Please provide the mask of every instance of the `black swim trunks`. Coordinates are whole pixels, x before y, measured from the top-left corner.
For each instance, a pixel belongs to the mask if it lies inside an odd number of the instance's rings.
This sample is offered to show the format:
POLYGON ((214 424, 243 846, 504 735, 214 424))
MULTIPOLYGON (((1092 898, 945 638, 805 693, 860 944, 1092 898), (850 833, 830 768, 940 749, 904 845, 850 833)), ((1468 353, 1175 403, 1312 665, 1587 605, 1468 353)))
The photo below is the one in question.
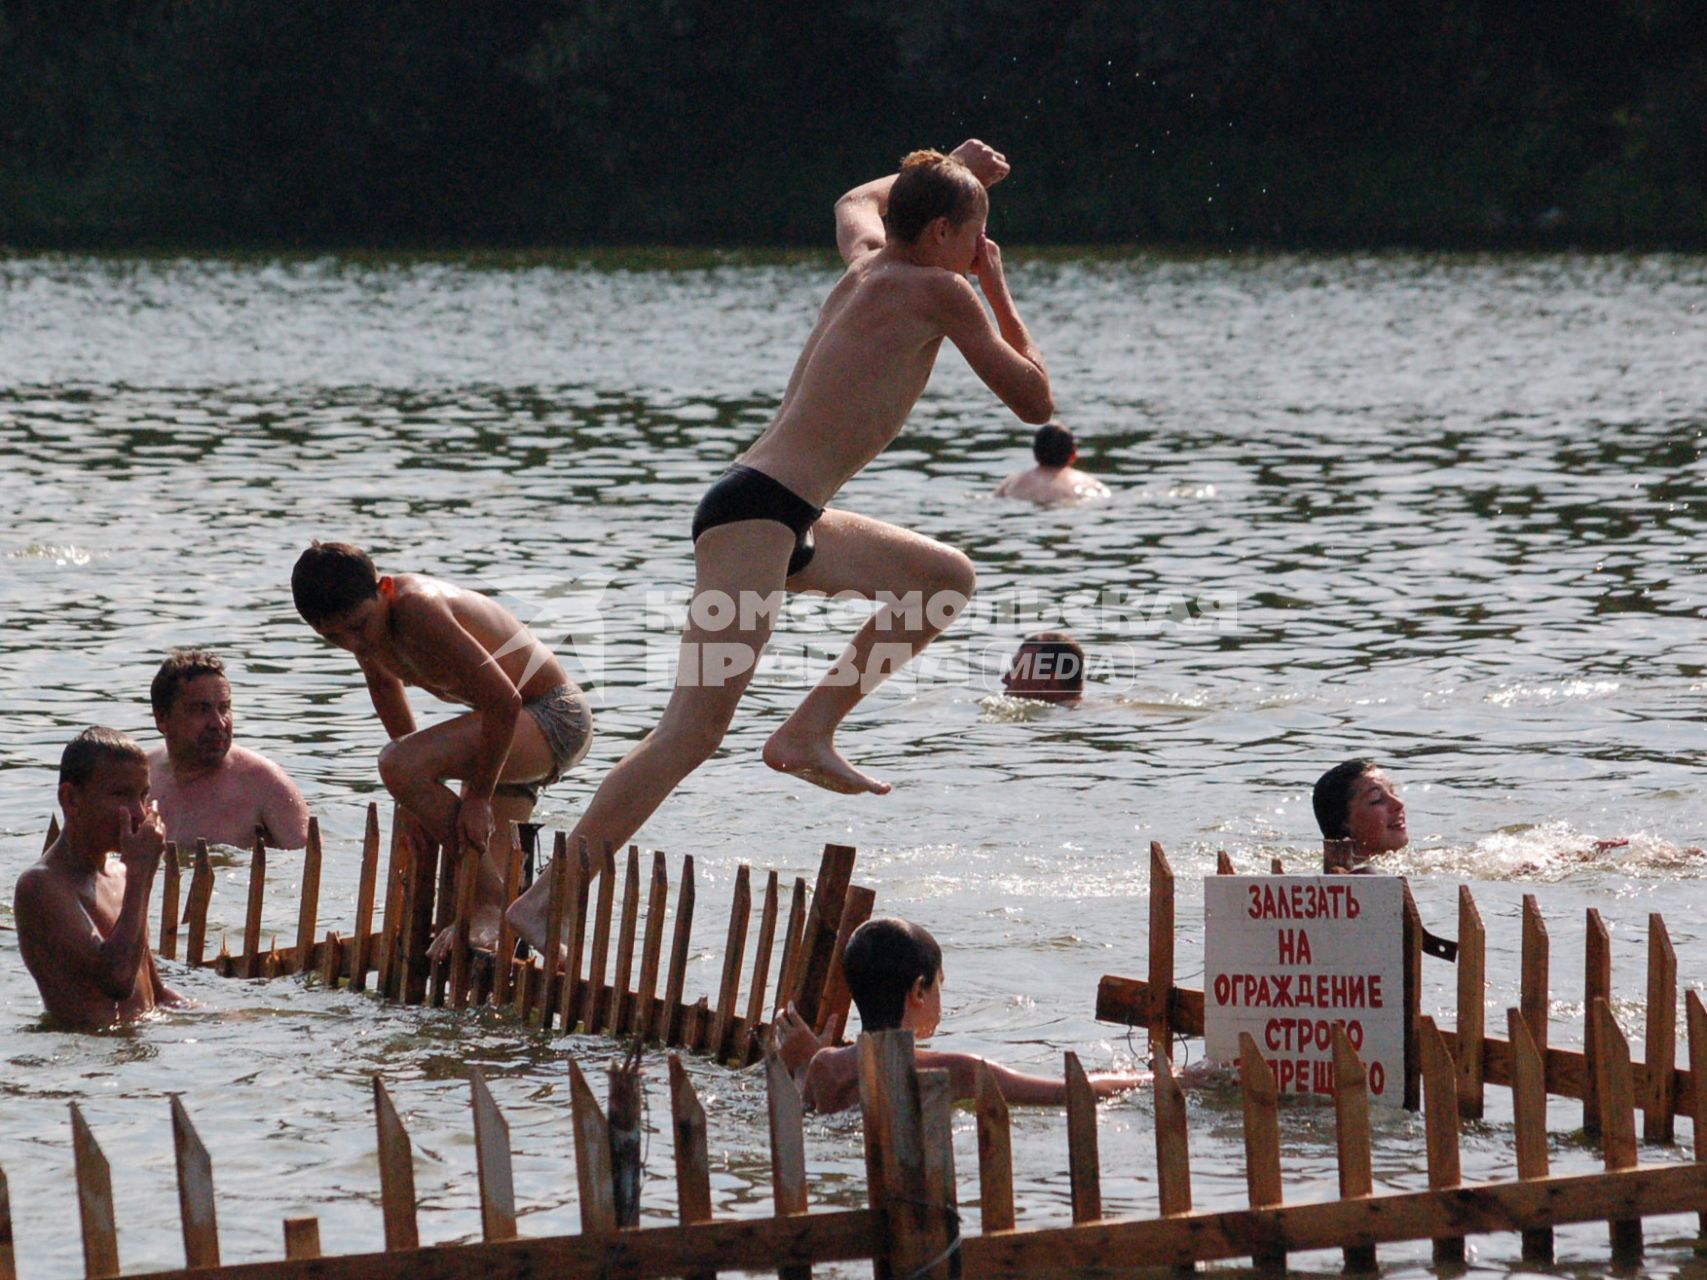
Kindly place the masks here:
POLYGON ((781 523, 795 534, 795 546, 787 566, 787 576, 791 577, 800 572, 811 562, 815 551, 811 527, 822 515, 822 509, 813 506, 782 484, 757 469, 738 463, 730 466, 705 494, 696 511, 692 526, 692 540, 696 543, 705 531, 722 525, 753 519, 766 519, 781 523))

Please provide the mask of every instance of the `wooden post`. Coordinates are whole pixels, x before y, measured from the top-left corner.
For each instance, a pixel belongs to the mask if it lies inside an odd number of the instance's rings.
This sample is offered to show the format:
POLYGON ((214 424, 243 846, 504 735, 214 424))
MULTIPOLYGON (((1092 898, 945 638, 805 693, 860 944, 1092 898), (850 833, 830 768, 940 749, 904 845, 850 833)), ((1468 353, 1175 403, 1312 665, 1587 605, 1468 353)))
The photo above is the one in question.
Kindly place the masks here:
POLYGON ((1171 1063, 1172 1049, 1170 1010, 1174 983, 1175 877, 1161 844, 1152 840, 1150 847, 1149 958, 1149 1004, 1148 1033, 1152 1055, 1159 1046, 1171 1063))
POLYGON ((579 1021, 580 999, 582 988, 582 955, 587 938, 587 921, 593 869, 585 838, 580 838, 570 856, 569 891, 566 897, 566 941, 565 966, 559 1011, 562 1032, 567 1035, 574 1031, 579 1021))
POLYGON ((456 897, 450 963, 450 999, 452 1007, 458 1011, 467 1009, 471 976, 471 925, 484 851, 470 848, 459 861, 456 868, 456 897))
POLYGON ((640 1067, 644 1041, 636 1037, 625 1057, 609 1068, 609 1103, 608 1108, 610 1181, 615 1225, 619 1229, 637 1227, 639 1222, 643 1165, 643 1119, 644 1105, 640 1067))
MULTIPOLYGON (((1373 1193, 1372 1149, 1366 1068, 1350 1042, 1343 1024, 1334 1025, 1333 1059, 1339 1192, 1341 1201, 1367 1197, 1373 1193)), ((1344 1247, 1344 1265, 1347 1272, 1372 1272, 1378 1269, 1375 1245, 1367 1243, 1347 1243, 1344 1247)))
POLYGON ((1416 1111, 1421 1105, 1421 1064, 1417 1045, 1419 1033, 1418 1028, 1421 1015, 1422 945, 1425 931, 1407 880, 1402 882, 1402 946, 1404 953, 1404 969, 1403 982, 1405 1010, 1405 1080, 1402 1106, 1407 1110, 1416 1111))
POLYGON ((723 965, 715 1014, 706 1041, 706 1053, 716 1061, 724 1061, 728 1056, 728 1042, 733 1031, 740 978, 751 914, 750 869, 747 864, 739 864, 733 889, 723 965))
MULTIPOLYGON (((1611 967, 1609 934, 1597 909, 1589 908, 1587 912, 1585 950, 1584 1009, 1591 1012, 1597 999, 1611 1000, 1611 967)), ((1599 1074, 1598 1061, 1599 1043, 1592 1031, 1592 1022, 1584 1036, 1585 1082, 1583 1101, 1583 1130, 1588 1137, 1598 1135, 1601 1113, 1598 1091, 1599 1074)))
POLYGON ((630 843, 626 865, 623 906, 612 987, 612 1000, 604 1021, 604 1029, 611 1035, 621 1035, 629 1029, 634 1001, 630 988, 633 977, 633 958, 638 922, 639 876, 639 849, 630 843))
MULTIPOLYGON (((802 1100, 791 1075, 772 1046, 767 1046, 764 1055, 767 1087, 773 1194, 776 1216, 781 1217, 807 1213, 808 1209, 804 1145, 802 1100)), ((782 1280, 803 1280, 810 1275, 810 1267, 786 1267, 778 1270, 782 1280)))
MULTIPOLYGON (((1157 1051, 1152 1054, 1156 1116, 1156 1152, 1160 1212, 1164 1217, 1189 1214, 1193 1205, 1187 1131, 1186 1105, 1183 1091, 1175 1077, 1167 1054, 1157 1051)), ((1191 1274, 1196 1268, 1188 1263, 1175 1269, 1177 1274, 1191 1274)))
POLYGON ((739 1026, 738 1041, 732 1054, 738 1064, 745 1065, 752 1060, 758 1030, 764 1022, 765 1005, 764 1000, 778 912, 778 875, 774 870, 768 872, 760 929, 749 990, 747 1012, 739 1026))
POLYGON ((544 871, 549 878, 547 946, 541 957, 542 971, 539 981, 540 1027, 542 1033, 549 1035, 566 981, 557 952, 563 939, 564 921, 572 891, 571 882, 572 872, 566 834, 560 830, 555 833, 553 858, 544 871))
POLYGON ((609 1125, 575 1060, 571 1056, 568 1061, 571 1090, 572 1117, 582 1233, 595 1235, 613 1233, 618 1225, 613 1190, 609 1125))
POLYGON ((616 874, 614 851, 607 840, 600 856, 599 883, 589 966, 580 1004, 580 1020, 589 1034, 595 1033, 604 1026, 606 1015, 603 1003, 613 915, 616 874))
POLYGON ((186 961, 192 967, 202 967, 204 963, 207 915, 213 889, 213 873, 206 839, 197 839, 196 844, 195 860, 186 913, 188 927, 186 945, 186 961))
POLYGON ((939 1238, 943 1253, 951 1254, 945 1273, 952 1277, 959 1272, 959 1215, 952 1139, 953 1085, 947 1069, 928 1069, 917 1073, 925 1196, 925 1203, 937 1213, 939 1238))
POLYGON ((500 929, 497 945, 493 958, 493 978, 492 1003, 501 1006, 509 1004, 512 998, 515 967, 513 962, 517 948, 517 935, 508 918, 508 906, 515 901, 521 891, 523 853, 518 824, 512 821, 509 826, 510 837, 500 929))
POLYGON ((818 1006, 816 1031, 821 1035, 826 1034, 832 1021, 844 1027, 851 1004, 851 996, 843 966, 843 956, 853 933, 871 917, 875 902, 875 890, 865 886, 850 885, 845 894, 843 911, 837 930, 829 968, 818 1006))
POLYGON ((394 810, 394 821, 391 831, 386 878, 387 890, 384 908, 383 932, 376 966, 378 991, 387 999, 401 999, 400 976, 402 970, 401 952, 410 873, 409 869, 412 847, 394 810))
POLYGON ((266 874, 266 846, 262 830, 257 827, 251 857, 241 970, 242 977, 253 979, 260 976, 260 938, 266 874))
POLYGON ((1070 1051, 1065 1054, 1065 1077, 1069 1170, 1073 1220, 1077 1223, 1098 1221, 1102 1216, 1097 1125, 1096 1099, 1077 1055, 1070 1051))
POLYGON ((322 1256, 318 1217, 297 1217, 282 1220, 286 1260, 302 1260, 317 1259, 322 1256))
POLYGON ((1457 966, 1457 1047, 1458 1108, 1461 1118, 1481 1118, 1485 1106, 1484 1075, 1485 999, 1485 927, 1468 885, 1460 885, 1458 899, 1459 935, 1457 966))
POLYGON ((187 1268, 220 1266, 220 1257, 210 1158, 177 1094, 170 1097, 171 1119, 175 1153, 179 1202, 187 1268))
POLYGON ((978 1133, 981 1229, 984 1234, 1012 1230, 1016 1221, 1013 1191, 1010 1116, 1006 1101, 986 1063, 979 1061, 976 1068, 976 1090, 975 1103, 978 1133))
POLYGON ((319 976, 324 986, 332 990, 336 990, 341 970, 341 939, 335 931, 329 931, 320 952, 319 976))
MULTIPOLYGON (((1696 990, 1686 992, 1685 1005, 1690 1066, 1690 1096, 1684 1100, 1692 1122, 1693 1155, 1697 1162, 1707 1162, 1707 1007, 1696 990)), ((1697 1218, 1700 1234, 1707 1235, 1707 1209, 1703 1209, 1697 1218)))
POLYGON ((85 1262, 85 1277, 89 1280, 118 1275, 120 1270, 109 1164, 83 1118, 77 1105, 74 1101, 70 1106, 79 1212, 85 1262))
MULTIPOLYGON (((323 852, 321 834, 317 817, 310 816, 305 848, 296 937, 294 972, 313 972, 313 949, 318 930, 318 910, 323 852)), ((370 815, 377 811, 370 805, 370 815)))
POLYGON ((416 1194, 413 1173, 412 1144, 380 1077, 375 1075, 373 1085, 385 1247, 387 1251, 411 1250, 419 1247, 416 1194))
MULTIPOLYGON (((1604 997, 1597 997, 1589 1012, 1589 1035, 1596 1043, 1597 1094, 1600 1106, 1600 1127, 1604 1166, 1609 1173, 1637 1167, 1638 1151, 1634 1112, 1635 1104, 1629 1045, 1604 997)), ((1609 1225, 1614 1266, 1631 1266, 1638 1262, 1643 1252, 1643 1231, 1640 1217, 1612 1220, 1609 1225)))
POLYGON ((1270 874, 1275 875, 1281 875, 1285 874, 1284 860, 1277 856, 1270 858, 1270 874))
MULTIPOLYGON (((1242 1086, 1248 1199, 1252 1210, 1281 1205, 1283 1196, 1280 1163, 1278 1112, 1278 1090, 1274 1075, 1249 1032, 1241 1032, 1238 1065, 1242 1086)), ((1254 1267, 1285 1268, 1285 1251, 1265 1243, 1254 1248, 1251 1256, 1254 1267)))
MULTIPOLYGON (((380 846, 380 833, 377 802, 370 802, 367 812, 359 874, 354 936, 351 943, 351 988, 358 991, 365 990, 367 970, 374 965, 370 950, 380 846)), ((314 860, 316 881, 318 877, 319 861, 317 856, 314 860)), ((318 894, 317 882, 314 890, 318 894)))
POLYGON ((1524 894, 1522 901, 1521 986, 1520 1010, 1527 1029, 1544 1064, 1548 1044, 1549 996, 1549 940, 1546 926, 1535 895, 1524 894))
POLYGON ((806 918, 806 883, 804 878, 797 876, 792 890, 790 910, 785 927, 782 956, 777 985, 775 1007, 779 1010, 795 997, 801 948, 806 918))
MULTIPOLYGON (((470 1067, 469 1072, 483 1235, 486 1242, 517 1239, 517 1219, 513 1188, 509 1126, 496 1105, 478 1069, 470 1067)), ((478 856, 468 850, 464 857, 478 856)))
POLYGON ((394 829, 399 830, 407 852, 407 877, 403 917, 400 922, 401 942, 401 963, 394 984, 403 1003, 419 1006, 427 997, 430 968, 426 953, 434 935, 433 925, 439 849, 412 813, 401 805, 395 805, 393 815, 394 829))
POLYGON ((178 848, 175 842, 167 841, 163 858, 163 879, 162 906, 158 949, 158 953, 163 959, 176 960, 181 884, 181 875, 178 848))
POLYGON ((662 1029, 662 1023, 654 1008, 666 914, 669 883, 665 854, 660 851, 654 851, 640 975, 629 1022, 623 1029, 625 1034, 638 1032, 648 1039, 657 1038, 662 1029))
POLYGON ((663 1006, 659 1016, 657 1038, 669 1047, 680 1044, 682 1012, 681 1002, 690 945, 694 895, 693 858, 686 854, 683 859, 674 934, 663 1006))
POLYGON ((1217 855, 1217 875, 1233 875, 1237 873, 1229 854, 1224 850, 1218 850, 1217 855))
POLYGON ((1676 1064, 1677 957, 1662 917, 1658 912, 1649 915, 1648 977, 1645 1040, 1646 1091, 1642 1103, 1644 1113, 1643 1136, 1650 1142, 1672 1142, 1677 1104, 1674 1072, 1676 1064))
MULTIPOLYGON (((16 1265, 8 1186, 4 1171, 0 1169, 0 1280, 17 1280, 16 1265)), ((52 838, 58 838, 55 831, 52 838)), ((52 839, 47 843, 51 847, 52 839)))
MULTIPOLYGON (((1454 1188, 1461 1184, 1460 1145, 1455 1064, 1433 1019, 1423 1016, 1417 1026, 1425 1102, 1425 1121, 1429 1186, 1432 1191, 1454 1188)), ((1435 1238, 1433 1252, 1435 1265, 1461 1265, 1465 1257, 1463 1236, 1435 1238)))
MULTIPOLYGON (((708 1222, 712 1216, 705 1114, 678 1054, 671 1053, 669 1057, 670 1090, 679 1222, 683 1227, 708 1222)), ((697 1273, 702 1277, 708 1277, 713 1273, 697 1273)))
POLYGON ((930 1200, 919 1082, 914 1063, 912 1033, 903 1030, 862 1034, 858 1045, 869 1206, 882 1217, 881 1248, 873 1262, 876 1280, 946 1278, 950 1273, 946 1214, 930 1200))
MULTIPOLYGON (((1516 1154, 1518 1178, 1525 1181, 1543 1179, 1549 1176, 1548 1136, 1546 1126, 1547 1099, 1544 1062, 1521 1010, 1509 1009, 1507 1015, 1508 1036, 1513 1059, 1512 1086, 1516 1154)), ((1526 1262, 1551 1265, 1554 1259, 1554 1236, 1551 1227, 1535 1227, 1522 1231, 1522 1256, 1526 1262)))
POLYGON ((855 850, 849 846, 826 844, 812 895, 810 910, 804 928, 794 987, 787 993, 801 1017, 809 1025, 819 1029, 820 1002, 830 973, 836 938, 855 859, 855 850))

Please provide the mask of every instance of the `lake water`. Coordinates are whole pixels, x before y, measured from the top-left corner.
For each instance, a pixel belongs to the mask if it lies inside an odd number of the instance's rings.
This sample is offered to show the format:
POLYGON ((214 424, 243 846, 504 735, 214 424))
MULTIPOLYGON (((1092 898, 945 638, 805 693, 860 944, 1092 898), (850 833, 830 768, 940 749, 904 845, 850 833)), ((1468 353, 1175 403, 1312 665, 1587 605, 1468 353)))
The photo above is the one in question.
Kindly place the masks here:
MULTIPOLYGON (((964 548, 981 576, 975 606, 922 661, 869 698, 840 735, 848 756, 896 786, 887 798, 831 796, 767 771, 758 749, 860 614, 840 604, 794 615, 720 753, 657 813, 642 843, 697 858, 700 911, 689 992, 713 991, 736 865, 811 875, 825 840, 853 843, 882 910, 924 922, 945 945, 946 1017, 939 1044, 1054 1073, 1068 1049, 1093 1069, 1131 1062, 1144 1041, 1092 1018, 1099 975, 1144 972, 1148 842, 1161 840, 1180 875, 1179 980, 1201 985, 1203 876, 1224 848, 1245 868, 1315 862, 1310 782, 1355 753, 1386 763, 1410 808, 1412 881, 1426 922, 1452 935, 1458 883, 1472 881, 1490 936, 1490 1027, 1516 999, 1519 900, 1536 893, 1552 927, 1555 1044, 1581 1040, 1582 911, 1598 905, 1612 930, 1618 1013, 1639 1034, 1648 912, 1663 909, 1688 987, 1707 963, 1702 742, 1707 260, 1689 257, 1169 256, 1012 253, 1014 293, 1049 362, 1060 415, 1116 496, 1096 506, 1039 512, 988 496, 1028 459, 1029 436, 949 351, 898 442, 836 500, 964 548), (994 698, 994 675, 1021 635, 1063 624, 1088 646, 1096 691, 1086 707, 1040 709, 994 698), (1582 858, 1596 836, 1630 843, 1582 858)), ((152 738, 146 687, 168 645, 214 645, 232 668, 239 740, 279 760, 300 782, 328 837, 322 920, 343 928, 353 916, 355 852, 383 738, 349 656, 321 644, 293 613, 288 569, 311 536, 360 542, 385 570, 422 570, 504 596, 595 690, 599 741, 538 814, 562 827, 663 706, 691 564, 687 525, 703 488, 766 424, 836 266, 830 258, 656 255, 576 258, 0 259, 0 697, 0 882, 8 887, 39 850, 63 742, 93 721, 152 738)), ((112 1162, 126 1269, 181 1265, 166 1094, 181 1092, 213 1155, 225 1261, 279 1257, 281 1217, 316 1213, 328 1253, 374 1248, 380 1240, 368 1075, 382 1071, 415 1138, 424 1240, 479 1235, 464 1064, 480 1066, 511 1123, 524 1233, 576 1229, 564 1055, 602 1064, 608 1043, 531 1037, 501 1018, 404 1009, 286 981, 249 985, 176 972, 205 1008, 100 1037, 49 1031, 12 939, 9 890, 0 901, 0 1163, 9 1177, 23 1275, 80 1274, 66 1105, 78 1100, 112 1162)), ((695 1065, 710 1124, 717 1212, 766 1213, 770 1201, 762 1080, 695 1065)), ((1101 1111, 1105 1212, 1155 1213, 1151 1098, 1140 1092, 1101 1111)), ((1064 1117, 1030 1110, 1014 1117, 1021 1225, 1069 1220, 1064 1117)), ((1190 1103, 1197 1205, 1235 1207, 1245 1198, 1237 1096, 1212 1089, 1190 1103)), ((1288 1198, 1333 1195, 1332 1111, 1303 1104, 1283 1116, 1288 1198)), ((808 1121, 813 1203, 863 1202, 857 1119, 808 1121)), ((1398 1112, 1377 1118, 1377 1189, 1424 1185, 1421 1120, 1398 1112)), ((646 1220, 674 1215, 663 1058, 651 1055, 646 1220)), ((1509 1097, 1499 1089, 1464 1139, 1468 1179, 1512 1175, 1509 1097)), ((1648 1272, 1693 1274, 1692 1217, 1651 1223, 1648 1272)), ((1598 1168, 1571 1103, 1552 1108, 1556 1169, 1598 1168)), ((1607 1254, 1604 1224, 1561 1232, 1565 1268, 1598 1275, 1607 1254)), ((243 861, 223 865, 213 918, 238 943, 243 861)), ((1520 1271, 1515 1236, 1473 1239, 1474 1270, 1520 1271)), ((975 1195, 976 1133, 967 1112, 954 1121, 963 1198, 975 1195)), ((1451 966, 1426 964, 1424 1008, 1451 1016, 1451 966)), ((1382 1250, 1391 1275, 1427 1273, 1422 1244, 1382 1250)), ((277 856, 271 893, 283 921, 297 857, 277 856)))

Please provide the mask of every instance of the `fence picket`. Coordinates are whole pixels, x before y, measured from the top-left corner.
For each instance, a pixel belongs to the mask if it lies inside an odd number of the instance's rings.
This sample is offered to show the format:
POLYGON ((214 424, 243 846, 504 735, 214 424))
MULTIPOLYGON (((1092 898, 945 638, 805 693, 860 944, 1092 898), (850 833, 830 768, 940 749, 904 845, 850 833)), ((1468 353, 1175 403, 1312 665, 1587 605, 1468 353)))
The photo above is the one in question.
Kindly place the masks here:
POLYGON ((981 1230, 986 1234, 1014 1229, 1016 1220, 1013 1187, 1010 1118, 1007 1103, 987 1064, 981 1061, 977 1064, 975 1104, 977 1119, 979 1157, 981 1230))
MULTIPOLYGON (((1544 1061, 1520 1009, 1510 1009, 1507 1014, 1508 1034, 1513 1056, 1513 1104, 1517 1169, 1520 1180, 1547 1179, 1550 1163, 1546 1125, 1547 1102, 1544 1061)), ((1551 1265, 1554 1258, 1554 1234, 1550 1227, 1536 1227, 1523 1230, 1523 1259, 1528 1262, 1551 1265)))
POLYGON ((1677 957, 1662 917, 1658 912, 1649 915, 1648 975, 1645 1042, 1646 1087, 1642 1103, 1644 1113, 1643 1134, 1649 1142, 1670 1142, 1674 1136, 1674 1119, 1677 1109, 1675 1078, 1676 1055, 1677 957))
MULTIPOLYGON (((509 1128, 478 1069, 470 1066, 469 1076, 483 1236, 487 1243, 517 1238, 517 1217, 514 1194, 509 1128)), ((479 855, 472 849, 465 852, 465 859, 470 860, 479 855)))
POLYGON ((1149 950, 1150 1009, 1147 1028, 1152 1056, 1158 1047, 1172 1061, 1171 1001, 1174 984, 1175 877, 1162 845, 1153 840, 1150 845, 1149 950))
POLYGON ((419 1247, 416 1192, 413 1171, 412 1143, 381 1079, 377 1075, 373 1077, 373 1088, 385 1250, 390 1251, 412 1250, 419 1247))
MULTIPOLYGON (((1584 1010, 1591 1011, 1597 999, 1611 1001, 1611 966, 1609 934, 1597 909, 1587 908, 1585 949, 1584 1010)), ((1584 1034, 1585 1080, 1582 1116, 1585 1135, 1598 1136, 1601 1114, 1598 1089, 1600 1073, 1598 1067, 1599 1047, 1591 1021, 1584 1034)))
MULTIPOLYGON (((1418 1021, 1417 1028, 1425 1104, 1425 1123, 1427 1146, 1428 1181, 1431 1191, 1458 1187, 1461 1183, 1460 1142, 1456 1066, 1433 1019, 1425 1017, 1418 1021)), ((1461 1235, 1436 1237, 1433 1252, 1436 1265, 1461 1265, 1465 1256, 1465 1242, 1461 1235)))
MULTIPOLYGON (((1634 1114, 1635 1104, 1629 1045, 1605 998, 1597 997, 1589 1011, 1589 1036, 1596 1043, 1597 1092, 1600 1109, 1600 1129, 1604 1166, 1610 1173, 1634 1168, 1638 1165, 1638 1148, 1634 1114)), ((1640 1217, 1609 1221, 1614 1265, 1631 1266, 1639 1260, 1643 1251, 1643 1232, 1640 1217)))
POLYGON ((115 1217, 109 1164, 83 1117, 76 1103, 72 1101, 70 1108, 73 1136, 74 1161, 86 1280, 95 1280, 120 1274, 115 1217))
MULTIPOLYGON (((572 1057, 568 1060, 577 1180, 582 1231, 589 1234, 606 1234, 617 1230, 617 1217, 613 1185, 609 1126, 605 1116, 579 1067, 572 1057)), ((608 863, 605 870, 615 876, 608 863)))
POLYGON ((219 1267, 220 1255, 210 1158, 177 1094, 169 1098, 186 1268, 219 1267))
POLYGON ((1485 927, 1468 885, 1460 885, 1458 901, 1457 1014, 1457 1100, 1460 1116, 1467 1119, 1481 1118, 1485 1107, 1484 1062, 1485 1010, 1485 927))
MULTIPOLYGON (((1368 1197, 1373 1192, 1372 1149, 1366 1068, 1351 1043, 1343 1024, 1335 1023, 1333 1046, 1334 1096, 1340 1199, 1350 1200, 1368 1197)), ((1349 1272, 1371 1272, 1378 1269, 1375 1245, 1365 1242, 1347 1242, 1343 1251, 1345 1269, 1349 1272)))
POLYGON ((623 904, 612 986, 612 998, 604 1019, 604 1029, 610 1035, 620 1035, 629 1028, 632 1015, 633 996, 630 990, 633 975, 633 961, 638 922, 639 892, 639 848, 631 843, 628 848, 625 874, 623 904))
MULTIPOLYGON (((1249 1032, 1240 1032, 1239 1070, 1242 1090, 1248 1200, 1252 1210, 1281 1205, 1283 1195, 1280 1165, 1278 1115, 1278 1090, 1274 1075, 1249 1032)), ((1258 1241, 1251 1253, 1253 1266, 1267 1268, 1284 1268, 1285 1249, 1258 1241)))
POLYGON ((163 882, 161 915, 158 953, 163 959, 176 960, 181 884, 181 872, 178 847, 175 842, 168 841, 165 847, 162 863, 163 882))

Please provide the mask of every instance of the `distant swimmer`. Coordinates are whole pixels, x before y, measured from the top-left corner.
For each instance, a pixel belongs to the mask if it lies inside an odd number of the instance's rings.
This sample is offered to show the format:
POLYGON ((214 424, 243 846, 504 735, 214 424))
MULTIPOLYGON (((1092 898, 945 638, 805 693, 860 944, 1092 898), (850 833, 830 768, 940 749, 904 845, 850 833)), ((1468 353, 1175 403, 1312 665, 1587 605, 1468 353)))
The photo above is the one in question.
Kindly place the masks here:
POLYGON ((141 748, 125 734, 109 728, 87 728, 65 748, 60 761, 58 799, 65 819, 59 837, 16 882, 14 909, 19 951, 37 985, 49 1016, 71 1027, 94 1029, 132 1020, 161 1007, 189 1003, 163 983, 149 947, 148 921, 151 891, 165 845, 165 827, 149 796, 149 764, 141 748))
POLYGON ((1388 776, 1370 760, 1354 757, 1323 774, 1315 784, 1312 797, 1313 808, 1324 842, 1324 870, 1364 874, 1387 873, 1374 864, 1377 858, 1402 850, 1409 844, 1405 808, 1388 776))
MULTIPOLYGON (((837 492, 896 437, 928 382, 943 338, 952 341, 986 385, 1023 420, 1041 424, 1054 410, 1048 374, 1008 292, 999 247, 985 235, 989 188, 1010 171, 1004 156, 971 139, 947 156, 932 151, 909 154, 900 172, 849 190, 836 204, 837 244, 848 267, 825 301, 769 428, 706 492, 691 526, 697 576, 673 691, 659 725, 608 774, 569 839, 598 846, 626 843, 678 784, 718 749, 790 591, 875 600, 879 606, 821 682, 771 736, 762 751, 766 765, 835 792, 885 794, 889 785, 853 767, 834 745, 836 729, 861 699, 953 622, 974 589, 974 569, 965 554, 924 536, 851 512, 824 509, 837 492), (984 302, 965 276, 977 275, 984 302)), ((545 942, 549 877, 542 876, 509 912, 520 935, 537 948, 545 942)))
POLYGON ((1085 653, 1077 640, 1066 632, 1044 632, 1026 638, 1016 651, 1001 681, 1008 696, 1045 702, 1074 705, 1083 700, 1085 676, 1085 653))
MULTIPOLYGON (((551 652, 502 606, 484 595, 419 574, 379 575, 365 552, 348 544, 315 542, 297 559, 291 587, 298 612, 325 640, 355 655, 379 719, 391 740, 378 756, 378 774, 391 794, 417 818, 435 842, 484 854, 470 930, 472 945, 489 950, 497 943, 510 855, 510 821, 527 821, 541 793, 584 757, 593 738, 592 716, 585 696, 551 652), (473 710, 419 731, 404 689, 409 685, 473 710), (445 786, 447 779, 461 782, 460 792, 445 786)), ((435 957, 448 951, 453 936, 447 928, 431 945, 435 957)))
POLYGON ((1063 505, 1110 497, 1110 489, 1100 480, 1072 466, 1078 457, 1075 437, 1071 431, 1057 423, 1051 422, 1039 427, 1033 442, 1034 467, 1005 478, 995 491, 994 496, 1021 500, 1043 505, 1063 505))
POLYGON ((170 652, 153 679, 150 692, 154 721, 165 742, 148 756, 152 794, 165 825, 166 838, 185 848, 199 838, 214 844, 248 846, 259 829, 270 847, 300 849, 307 842, 308 812, 300 790, 281 767, 256 753, 233 743, 232 692, 221 659, 207 650, 180 649, 170 652))

